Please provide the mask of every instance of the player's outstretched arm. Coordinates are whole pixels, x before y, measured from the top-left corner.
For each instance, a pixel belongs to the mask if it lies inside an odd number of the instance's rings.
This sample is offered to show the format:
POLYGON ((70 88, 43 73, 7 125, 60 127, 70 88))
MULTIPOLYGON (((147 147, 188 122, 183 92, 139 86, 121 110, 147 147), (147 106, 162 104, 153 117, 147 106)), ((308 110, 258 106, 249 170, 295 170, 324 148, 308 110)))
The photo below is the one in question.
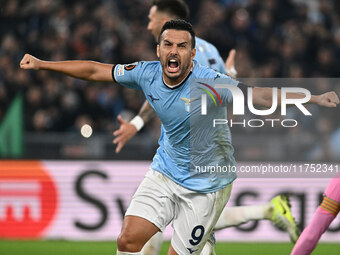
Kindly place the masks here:
POLYGON ((23 58, 20 63, 20 67, 23 69, 42 70, 48 70, 62 73, 66 75, 85 80, 93 81, 108 82, 113 82, 112 72, 113 64, 105 64, 97 62, 91 61, 81 61, 77 60, 71 61, 55 61, 57 62, 49 61, 43 61, 34 57, 29 54, 25 54, 23 58))
POLYGON ((333 91, 329 92, 327 92, 323 94, 316 96, 312 96, 310 103, 313 103, 317 104, 321 106, 330 107, 336 107, 339 103, 339 98, 337 94, 333 91))
MULTIPOLYGON (((308 103, 313 104, 315 104, 326 107, 336 107, 339 103, 339 98, 335 92, 331 91, 332 92, 327 92, 320 95, 312 95, 308 103)), ((256 105, 266 107, 271 107, 272 105, 272 88, 264 88, 256 87, 254 88, 253 89, 253 103, 256 105)), ((300 99, 305 97, 305 95, 298 93, 287 93, 287 98, 290 99, 300 99)), ((278 89, 278 105, 282 104, 281 103, 281 91, 282 90, 278 89)))
POLYGON ((148 102, 149 101, 145 101, 138 115, 133 118, 130 122, 128 122, 124 120, 120 116, 116 117, 120 124, 120 128, 113 133, 113 135, 117 137, 113 140, 113 144, 117 144, 116 151, 114 152, 119 153, 126 143, 129 140, 143 127, 145 123, 152 119, 155 115, 154 111, 148 102))

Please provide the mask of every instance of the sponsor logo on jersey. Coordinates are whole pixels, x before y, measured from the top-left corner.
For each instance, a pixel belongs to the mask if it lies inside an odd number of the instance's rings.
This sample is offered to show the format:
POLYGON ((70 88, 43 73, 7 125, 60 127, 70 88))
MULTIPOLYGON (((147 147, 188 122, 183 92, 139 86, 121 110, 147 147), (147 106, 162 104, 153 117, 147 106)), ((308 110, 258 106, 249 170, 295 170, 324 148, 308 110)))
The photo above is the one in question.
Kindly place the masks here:
POLYGON ((154 98, 151 94, 147 95, 149 96, 152 102, 159 100, 159 98, 154 98))
POLYGON ((196 250, 189 248, 187 248, 190 253, 191 254, 197 251, 198 251, 198 249, 194 249, 196 250))

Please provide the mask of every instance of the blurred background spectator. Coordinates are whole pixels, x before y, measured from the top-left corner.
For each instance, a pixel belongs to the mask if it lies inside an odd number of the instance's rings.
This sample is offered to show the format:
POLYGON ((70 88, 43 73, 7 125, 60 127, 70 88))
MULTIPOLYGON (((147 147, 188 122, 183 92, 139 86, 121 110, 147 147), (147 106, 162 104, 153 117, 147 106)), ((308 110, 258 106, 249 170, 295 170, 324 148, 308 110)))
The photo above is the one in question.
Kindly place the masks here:
MULTIPOLYGON (((43 59, 52 60, 79 59, 88 59, 110 63, 129 63, 140 60, 156 60, 154 39, 146 30, 151 0, 128 0, 122 1, 110 0, 34 0, 30 1, 18 0, 1 0, 0 10, 0 124, 13 98, 19 92, 24 93, 24 128, 26 136, 26 152, 22 157, 34 157, 29 146, 36 134, 43 134, 47 131, 51 134, 70 134, 79 133, 79 123, 91 123, 95 135, 104 134, 110 145, 112 139, 111 133, 119 127, 115 117, 119 114, 128 119, 133 117, 138 111, 144 100, 144 96, 139 92, 111 84, 91 83, 47 72, 30 72, 19 69, 19 62, 26 52, 43 59)), ((322 93, 329 90, 336 90, 340 95, 340 86, 335 78, 340 75, 340 3, 335 0, 218 0, 190 0, 191 19, 197 35, 216 45, 224 60, 232 47, 237 49, 236 66, 240 78, 305 78, 323 77, 328 78, 328 82, 311 79, 309 83, 304 82, 304 86, 314 93, 322 93)), ((300 114, 293 109, 287 114, 300 120, 297 128, 267 127, 261 129, 232 127, 237 159, 245 160, 338 160, 340 154, 339 149, 340 118, 339 109, 332 110, 315 107, 310 107, 313 117, 302 119, 300 114)), ((159 134, 159 121, 155 120, 144 129, 139 136, 144 138, 140 148, 148 148, 150 152, 145 158, 151 157, 159 134)), ((101 157, 115 157, 111 149, 107 154, 101 157)), ((281 116, 273 114, 272 118, 281 116)))

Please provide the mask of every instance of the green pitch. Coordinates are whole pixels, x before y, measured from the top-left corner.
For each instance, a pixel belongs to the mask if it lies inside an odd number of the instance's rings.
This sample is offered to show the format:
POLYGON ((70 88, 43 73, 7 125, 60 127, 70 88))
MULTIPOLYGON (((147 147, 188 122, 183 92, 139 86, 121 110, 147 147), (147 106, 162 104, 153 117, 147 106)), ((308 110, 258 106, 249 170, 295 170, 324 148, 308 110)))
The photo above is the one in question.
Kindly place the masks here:
MULTIPOLYGON (((116 248, 116 242, 81 242, 59 241, 12 241, 0 240, 0 255, 42 255, 46 254, 55 255, 111 255, 115 254, 116 248)), ((216 246, 216 253, 220 255, 227 255, 231 254, 244 255, 267 255, 265 254, 285 255, 289 254, 294 245, 288 243, 218 243, 216 246)), ((328 244, 320 243, 313 254, 314 255, 338 254, 340 249, 340 244, 328 244)), ((161 255, 165 255, 169 244, 168 242, 163 244, 161 255)))

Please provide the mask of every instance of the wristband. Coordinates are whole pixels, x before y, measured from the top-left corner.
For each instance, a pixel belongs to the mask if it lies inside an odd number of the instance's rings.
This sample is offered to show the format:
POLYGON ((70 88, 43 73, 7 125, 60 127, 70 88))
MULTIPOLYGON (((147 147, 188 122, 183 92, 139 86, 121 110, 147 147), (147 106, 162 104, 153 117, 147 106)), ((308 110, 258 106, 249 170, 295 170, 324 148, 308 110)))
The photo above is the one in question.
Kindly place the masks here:
POLYGON ((141 130, 140 129, 144 126, 144 122, 142 118, 138 115, 134 117, 130 122, 130 124, 134 125, 137 130, 137 132, 141 130))
POLYGON ((236 72, 235 66, 233 66, 229 68, 226 70, 227 75, 228 75, 233 78, 236 78, 237 74, 237 70, 236 72))

